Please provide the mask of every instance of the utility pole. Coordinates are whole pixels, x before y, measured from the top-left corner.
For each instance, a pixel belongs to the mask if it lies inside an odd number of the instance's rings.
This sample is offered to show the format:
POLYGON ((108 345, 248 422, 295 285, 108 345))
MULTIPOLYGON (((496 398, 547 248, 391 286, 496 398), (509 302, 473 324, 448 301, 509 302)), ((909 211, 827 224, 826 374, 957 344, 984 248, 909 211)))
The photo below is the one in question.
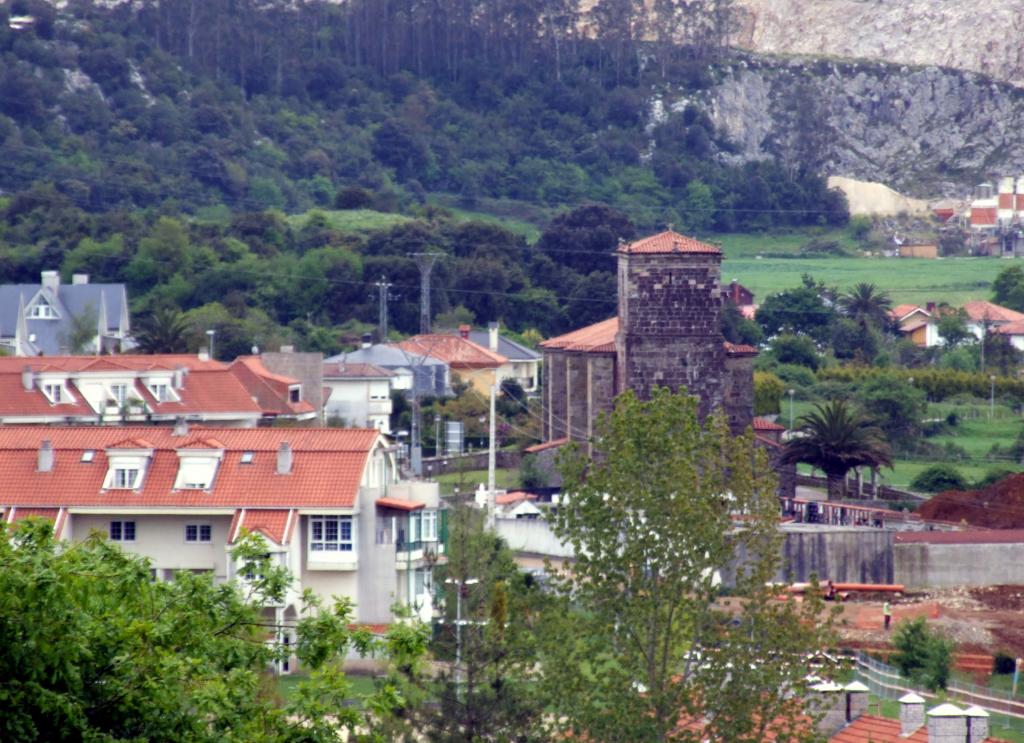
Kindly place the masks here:
POLYGON ((467 624, 483 624, 462 618, 462 599, 467 587, 479 583, 479 579, 469 578, 463 580, 448 578, 444 583, 456 585, 456 651, 455 670, 456 690, 457 696, 461 701, 462 677, 462 625, 467 624))
POLYGON ((444 254, 437 252, 411 253, 420 271, 421 281, 420 314, 420 334, 430 333, 431 319, 430 276, 437 259, 444 254))
POLYGON ((490 388, 490 404, 488 472, 487 521, 488 527, 493 528, 495 520, 496 494, 496 395, 497 384, 492 384, 490 388))
POLYGON ((379 281, 375 282, 379 295, 379 321, 380 341, 386 344, 388 336, 388 309, 387 305, 388 299, 388 291, 393 284, 386 281, 386 277, 382 275, 379 281))

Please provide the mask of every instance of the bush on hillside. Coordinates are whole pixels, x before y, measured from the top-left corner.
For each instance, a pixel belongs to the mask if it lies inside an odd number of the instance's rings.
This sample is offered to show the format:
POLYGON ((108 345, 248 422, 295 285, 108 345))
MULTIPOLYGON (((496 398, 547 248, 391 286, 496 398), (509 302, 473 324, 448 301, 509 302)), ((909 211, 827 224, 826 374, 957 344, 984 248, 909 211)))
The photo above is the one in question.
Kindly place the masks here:
POLYGON ((911 482, 911 489, 919 491, 935 493, 951 490, 966 490, 968 486, 967 480, 954 466, 946 464, 937 464, 927 468, 919 473, 911 482))
POLYGON ((923 684, 933 691, 946 688, 950 674, 955 643, 937 630, 930 629, 924 616, 916 619, 899 622, 894 633, 893 644, 897 652, 892 658, 893 663, 900 669, 901 674, 910 679, 923 684))

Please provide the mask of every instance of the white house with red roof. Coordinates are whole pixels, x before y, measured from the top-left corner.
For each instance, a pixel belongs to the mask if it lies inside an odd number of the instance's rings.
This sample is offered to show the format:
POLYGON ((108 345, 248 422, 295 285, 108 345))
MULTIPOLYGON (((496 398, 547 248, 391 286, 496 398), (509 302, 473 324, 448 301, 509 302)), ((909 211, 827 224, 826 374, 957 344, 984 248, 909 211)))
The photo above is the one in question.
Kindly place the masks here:
POLYGON ((977 300, 964 303, 963 308, 967 316, 967 329, 975 335, 979 340, 983 338, 986 332, 998 332, 1003 326, 1024 321, 1024 314, 1008 308, 983 300, 977 300))
POLYGON ((264 537, 271 559, 288 569, 295 578, 284 604, 267 608, 281 621, 295 620, 302 611, 300 596, 307 587, 326 599, 336 595, 353 599, 357 621, 370 624, 389 623, 394 602, 407 603, 429 617, 433 565, 444 556, 445 523, 436 483, 400 482, 392 447, 378 431, 367 429, 280 428, 192 428, 180 425, 173 428, 134 426, 0 426, 0 519, 11 528, 30 516, 52 520, 57 538, 75 542, 96 533, 149 560, 154 580, 170 580, 180 570, 210 572, 218 582, 239 577, 229 551, 243 534, 256 531, 264 537))
POLYGON ((920 347, 932 347, 940 344, 937 321, 934 305, 930 304, 924 307, 913 304, 901 304, 892 308, 888 313, 890 318, 899 328, 900 334, 909 339, 916 345, 920 347))
POLYGON ((212 360, 206 355, 168 354, 156 355, 0 357, 0 424, 54 424, 171 423, 179 419, 231 427, 251 427, 280 419, 302 421, 316 419, 318 410, 304 398, 301 381, 267 371, 258 357, 242 357, 230 363, 212 360))

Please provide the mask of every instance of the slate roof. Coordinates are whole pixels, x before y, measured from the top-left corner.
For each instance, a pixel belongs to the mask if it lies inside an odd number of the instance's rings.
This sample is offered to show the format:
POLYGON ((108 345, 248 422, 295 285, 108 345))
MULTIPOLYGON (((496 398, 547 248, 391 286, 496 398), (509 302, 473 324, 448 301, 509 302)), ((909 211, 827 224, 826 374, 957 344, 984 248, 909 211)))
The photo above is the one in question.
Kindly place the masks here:
POLYGON ((618 253, 637 254, 660 254, 683 253, 708 254, 721 255, 721 249, 717 247, 673 231, 666 231, 646 237, 628 244, 621 245, 618 249, 618 253))
POLYGON ((341 362, 348 364, 357 363, 371 364, 384 368, 407 368, 416 365, 439 366, 446 366, 445 362, 438 359, 408 351, 395 345, 387 344, 377 344, 367 348, 363 348, 329 357, 324 360, 325 365, 341 362))
POLYGON ((275 428, 193 428, 192 436, 176 437, 168 427, 82 427, 0 426, 0 476, 5 485, 0 501, 3 506, 49 508, 90 506, 131 508, 168 507, 285 509, 294 508, 353 508, 370 452, 380 439, 380 432, 371 429, 275 428), (178 449, 201 440, 209 443, 211 438, 224 445, 224 452, 210 490, 174 490, 179 464, 178 449), (153 454, 139 490, 102 489, 108 468, 107 450, 116 447, 152 448, 153 454), (43 440, 50 440, 54 453, 53 468, 48 472, 37 472, 38 452, 43 440), (291 473, 277 474, 277 452, 282 442, 287 442, 294 453, 291 473), (82 454, 89 449, 94 452, 91 462, 82 462, 82 454), (252 452, 252 463, 242 463, 243 452, 252 452))
MULTIPOLYGON (((542 356, 538 352, 503 336, 499 332, 497 353, 514 362, 539 360, 542 356)), ((469 332, 469 340, 481 347, 489 349, 490 338, 488 330, 475 330, 469 332)))
POLYGON ((396 376, 394 372, 388 370, 370 363, 352 363, 340 361, 333 363, 324 363, 322 372, 324 380, 331 379, 386 379, 396 376))
POLYGON ((72 318, 81 315, 91 307, 98 317, 102 307, 106 317, 106 333, 116 335, 120 333, 121 313, 127 309, 127 293, 124 284, 87 284, 61 284, 55 293, 39 284, 14 284, 0 285, 0 338, 15 338, 19 311, 19 306, 23 303, 26 310, 25 323, 27 331, 35 339, 23 338, 37 354, 54 355, 68 352, 65 340, 73 329, 72 318), (37 295, 55 308, 60 317, 54 319, 29 317, 27 310, 37 295))

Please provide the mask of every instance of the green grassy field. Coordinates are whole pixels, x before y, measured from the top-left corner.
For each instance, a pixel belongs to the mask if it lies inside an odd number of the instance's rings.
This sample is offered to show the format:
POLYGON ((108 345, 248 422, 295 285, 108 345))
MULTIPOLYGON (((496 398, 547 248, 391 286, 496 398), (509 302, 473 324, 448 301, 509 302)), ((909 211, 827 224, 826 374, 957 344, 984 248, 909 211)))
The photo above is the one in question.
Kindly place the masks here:
MULTIPOLYGON (((294 694, 299 683, 309 677, 305 674, 297 673, 289 675, 282 675, 277 678, 277 690, 283 700, 287 702, 294 694)), ((352 683, 353 698, 361 697, 372 693, 374 689, 372 676, 363 674, 346 674, 346 678, 352 683)))
MULTIPOLYGON (((461 473, 453 472, 435 478, 439 484, 442 496, 449 496, 453 494, 455 486, 459 486, 461 495, 474 492, 480 484, 486 485, 488 477, 487 470, 472 470, 461 473)), ((501 489, 514 489, 520 487, 519 474, 518 469, 496 469, 496 486, 501 489)))
MULTIPOLYGON (((314 211, 324 214, 331 228, 340 232, 359 233, 365 233, 388 228, 410 221, 411 217, 393 213, 381 212, 367 209, 345 210, 331 210, 322 209, 314 211)), ((290 215, 286 219, 294 229, 301 229, 308 219, 310 212, 300 214, 290 215)))

